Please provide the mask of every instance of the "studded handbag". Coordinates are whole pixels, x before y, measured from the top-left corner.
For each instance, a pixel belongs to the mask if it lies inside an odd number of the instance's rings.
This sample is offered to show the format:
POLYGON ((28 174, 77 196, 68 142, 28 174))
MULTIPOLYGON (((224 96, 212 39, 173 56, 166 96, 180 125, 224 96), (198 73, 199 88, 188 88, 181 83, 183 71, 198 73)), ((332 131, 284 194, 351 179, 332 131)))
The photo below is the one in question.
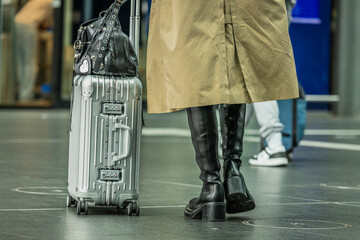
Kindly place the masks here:
POLYGON ((108 75, 132 77, 138 76, 138 62, 136 53, 130 40, 126 34, 122 30, 118 15, 121 5, 127 0, 116 0, 108 9, 100 13, 99 17, 82 24, 78 30, 77 38, 74 44, 75 53, 74 62, 74 70, 77 75, 88 75, 92 74, 99 75, 108 75))

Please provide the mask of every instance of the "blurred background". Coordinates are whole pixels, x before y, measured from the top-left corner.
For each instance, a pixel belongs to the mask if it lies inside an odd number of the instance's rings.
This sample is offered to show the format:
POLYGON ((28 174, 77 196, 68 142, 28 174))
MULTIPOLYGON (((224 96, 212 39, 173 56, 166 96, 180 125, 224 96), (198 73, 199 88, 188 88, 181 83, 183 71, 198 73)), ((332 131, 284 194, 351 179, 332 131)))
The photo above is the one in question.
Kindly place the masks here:
MULTIPOLYGON (((83 22, 96 17, 114 1, 112 0, 75 0, 0 0, 1 5, 0 24, 1 39, 0 44, 0 108, 67 108, 70 102, 73 58, 73 44, 78 26, 83 22), (41 9, 35 9, 30 6, 31 2, 41 4, 41 9)), ((360 29, 356 26, 360 25, 360 1, 348 0, 298 0, 298 4, 293 11, 293 21, 290 29, 290 33, 293 44, 299 80, 306 93, 309 104, 309 109, 328 111, 338 116, 355 117, 360 117, 360 67, 360 29)), ((140 57, 140 65, 141 79, 144 85, 144 100, 146 104, 146 84, 145 80, 146 64, 146 48, 148 21, 151 0, 142 0, 142 27, 140 57)), ((120 17, 124 31, 128 33, 129 11, 129 2, 123 6, 120 17)))

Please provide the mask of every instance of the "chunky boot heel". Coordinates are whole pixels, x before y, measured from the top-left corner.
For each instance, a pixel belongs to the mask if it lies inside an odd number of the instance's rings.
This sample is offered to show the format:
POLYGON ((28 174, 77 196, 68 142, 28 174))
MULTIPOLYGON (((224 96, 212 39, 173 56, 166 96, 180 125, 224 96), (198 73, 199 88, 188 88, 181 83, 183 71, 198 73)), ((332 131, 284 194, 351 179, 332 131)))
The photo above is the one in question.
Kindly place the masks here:
POLYGON ((255 202, 249 192, 243 179, 239 176, 236 176, 228 178, 224 181, 224 187, 226 195, 226 212, 230 214, 244 212, 252 210, 255 208, 255 202))
POLYGON ((202 207, 202 219, 203 221, 214 222, 224 222, 226 219, 226 208, 225 203, 212 202, 210 203, 205 203, 202 207))
POLYGON ((227 200, 245 200, 246 198, 246 194, 245 196, 246 190, 244 186, 243 187, 243 182, 239 176, 235 176, 230 178, 225 179, 224 184, 225 192, 227 200))

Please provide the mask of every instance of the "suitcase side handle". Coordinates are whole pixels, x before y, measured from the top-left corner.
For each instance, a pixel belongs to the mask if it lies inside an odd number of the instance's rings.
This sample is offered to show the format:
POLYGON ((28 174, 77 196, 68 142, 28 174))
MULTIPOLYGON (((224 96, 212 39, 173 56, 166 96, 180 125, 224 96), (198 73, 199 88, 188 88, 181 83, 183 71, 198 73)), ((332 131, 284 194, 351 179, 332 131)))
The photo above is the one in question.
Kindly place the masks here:
MULTIPOLYGON (((112 161, 114 162, 123 160, 129 157, 130 156, 131 146, 131 133, 130 135, 131 128, 126 125, 119 123, 115 123, 114 126, 114 131, 118 130, 124 130, 126 135, 125 134, 126 144, 126 151, 121 155, 113 155, 112 157, 112 161)), ((113 154, 115 154, 114 152, 113 154)))

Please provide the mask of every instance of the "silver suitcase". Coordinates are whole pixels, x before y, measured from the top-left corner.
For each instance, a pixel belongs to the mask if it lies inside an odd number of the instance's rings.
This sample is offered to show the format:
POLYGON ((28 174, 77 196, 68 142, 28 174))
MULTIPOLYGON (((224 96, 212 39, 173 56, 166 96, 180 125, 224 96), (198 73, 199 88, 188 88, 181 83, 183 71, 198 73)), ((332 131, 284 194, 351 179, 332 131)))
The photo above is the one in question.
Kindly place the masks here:
MULTIPOLYGON (((113 206, 127 210, 128 215, 139 215, 140 206, 138 202, 139 190, 140 139, 142 126, 142 84, 138 78, 131 78, 94 75, 75 76, 73 81, 73 96, 71 114, 71 122, 69 148, 68 185, 67 207, 76 206, 78 214, 87 214, 89 206, 113 206)), ((138 54, 138 30, 138 21, 134 24, 135 20, 130 23, 133 30, 130 37, 135 46, 135 50, 138 54)), ((135 0, 131 0, 133 5, 135 0)))

